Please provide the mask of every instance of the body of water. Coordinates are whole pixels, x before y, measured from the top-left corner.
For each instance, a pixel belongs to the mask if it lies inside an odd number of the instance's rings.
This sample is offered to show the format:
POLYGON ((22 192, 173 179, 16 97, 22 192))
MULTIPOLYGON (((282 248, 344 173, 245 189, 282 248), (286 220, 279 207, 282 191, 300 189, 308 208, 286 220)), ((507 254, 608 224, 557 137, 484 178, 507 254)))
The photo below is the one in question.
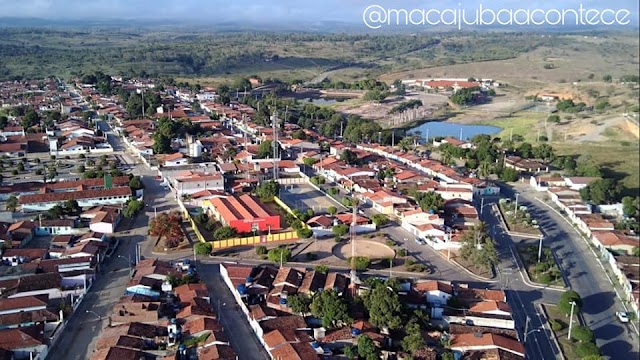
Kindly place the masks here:
POLYGON ((428 122, 411 129, 406 133, 420 133, 425 140, 427 136, 431 139, 435 137, 453 137, 459 139, 462 137, 462 139, 467 140, 479 134, 493 135, 502 131, 502 129, 498 127, 485 125, 470 125, 441 122, 428 122))
POLYGON ((328 105, 346 101, 350 99, 346 97, 308 97, 306 98, 297 99, 301 102, 304 103, 310 102, 316 105, 328 105))

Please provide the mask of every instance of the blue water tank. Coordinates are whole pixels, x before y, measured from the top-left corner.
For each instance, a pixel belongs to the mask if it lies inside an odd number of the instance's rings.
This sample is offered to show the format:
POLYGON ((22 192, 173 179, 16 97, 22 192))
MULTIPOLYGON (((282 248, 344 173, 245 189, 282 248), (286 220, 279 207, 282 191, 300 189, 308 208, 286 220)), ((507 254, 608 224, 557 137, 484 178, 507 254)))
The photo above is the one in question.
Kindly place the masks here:
POLYGON ((250 276, 246 278, 246 283, 248 284, 252 284, 253 282, 253 278, 250 276))
POLYGON ((315 349, 319 348, 320 346, 318 342, 315 341, 311 343, 311 346, 315 349))
POLYGON ((288 304, 287 303, 287 299, 285 298, 281 298, 280 297, 279 304, 284 305, 288 304))
POLYGON ((359 329, 353 328, 351 330, 351 334, 352 336, 356 336, 360 334, 361 333, 359 329))
POLYGON ((237 288, 238 292, 242 295, 246 295, 247 291, 247 289, 245 285, 243 284, 239 284, 237 288))
POLYGON ((433 214, 431 215, 435 214, 435 211, 432 209, 430 209, 429 212, 429 214, 433 214))

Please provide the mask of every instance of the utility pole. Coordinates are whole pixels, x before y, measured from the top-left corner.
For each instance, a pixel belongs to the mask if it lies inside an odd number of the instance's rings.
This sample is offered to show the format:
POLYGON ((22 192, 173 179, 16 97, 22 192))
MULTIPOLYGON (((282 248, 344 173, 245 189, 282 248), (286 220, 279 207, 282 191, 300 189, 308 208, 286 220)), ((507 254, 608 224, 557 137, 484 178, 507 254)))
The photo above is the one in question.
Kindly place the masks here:
POLYGON ((481 200, 481 204, 480 215, 484 214, 483 213, 484 203, 484 197, 482 197, 481 200))
POLYGON ((277 182, 278 168, 278 159, 277 161, 278 155, 278 123, 277 110, 274 110, 273 117, 272 115, 273 135, 273 180, 277 182))
POLYGON ((395 130, 392 129, 392 147, 395 147, 395 130))
POLYGON ((539 238, 539 242, 538 257, 538 263, 540 263, 541 259, 542 247, 543 237, 542 233, 539 238))
POLYGON ((516 192, 515 199, 515 204, 514 213, 514 217, 517 216, 518 204, 518 198, 519 194, 517 193, 516 192))
POLYGON ((509 139, 511 143, 512 140, 513 132, 513 128, 510 128, 510 135, 509 139))
POLYGON ((571 313, 569 326, 568 333, 568 340, 571 340, 571 335, 573 318, 574 306, 576 305, 575 301, 573 301, 569 304, 571 304, 571 313))

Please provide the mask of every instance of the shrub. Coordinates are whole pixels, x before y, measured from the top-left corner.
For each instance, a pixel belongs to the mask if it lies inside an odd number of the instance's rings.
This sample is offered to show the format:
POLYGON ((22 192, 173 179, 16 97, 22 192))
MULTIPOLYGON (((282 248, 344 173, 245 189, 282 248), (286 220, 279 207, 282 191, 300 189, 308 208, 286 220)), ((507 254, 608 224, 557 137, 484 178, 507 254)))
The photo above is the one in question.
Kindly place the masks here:
POLYGON ((593 333, 588 327, 584 326, 576 326, 572 331, 572 337, 573 337, 581 342, 589 342, 593 341, 594 337, 593 333))
POLYGON ((288 247, 284 246, 280 246, 280 247, 269 250, 267 254, 270 261, 278 263, 281 261, 284 263, 286 262, 290 259, 291 255, 291 251, 288 247))
POLYGON ((328 273, 329 269, 327 265, 318 265, 315 267, 315 271, 321 273, 325 274, 328 273))
MULTIPOLYGON (((356 270, 361 271, 363 271, 367 269, 370 265, 370 260, 368 257, 364 256, 356 256, 355 259, 355 266, 356 270)), ((351 256, 347 260, 348 264, 351 264, 352 260, 351 256)))
POLYGON ((396 245, 395 241, 391 240, 387 239, 389 240, 385 240, 385 244, 388 246, 392 247, 396 245))
POLYGON ((538 275, 538 281, 543 284, 547 284, 546 285, 550 284, 552 280, 550 275, 547 273, 542 273, 538 275))
POLYGON ((580 356, 582 358, 589 356, 598 355, 600 355, 600 351, 599 349, 594 343, 590 342, 584 342, 577 345, 576 350, 576 354, 580 356))
POLYGON ((551 329, 556 332, 563 330, 565 327, 564 323, 560 321, 555 319, 551 319, 550 321, 551 329))
POLYGON ((212 251, 212 247, 210 243, 208 242, 199 242, 194 245, 196 254, 201 255, 209 255, 212 251))
POLYGON ((298 237, 303 239, 310 238, 313 236, 313 231, 309 229, 303 228, 295 230, 298 237))
POLYGON ((400 257, 405 257, 409 254, 408 253, 406 249, 400 249, 397 251, 397 255, 400 257))
POLYGON ((264 246, 257 246, 255 250, 256 254, 259 255, 263 255, 267 253, 267 248, 264 246))
POLYGON ((582 301, 578 293, 572 290, 568 290, 562 294, 558 303, 558 309, 564 313, 564 314, 569 315, 571 311, 571 301, 575 301, 576 305, 574 309, 574 314, 580 311, 582 305, 582 301))
POLYGON ((411 258, 406 258, 408 259, 405 259, 404 265, 407 266, 411 266, 415 264, 415 260, 411 258))

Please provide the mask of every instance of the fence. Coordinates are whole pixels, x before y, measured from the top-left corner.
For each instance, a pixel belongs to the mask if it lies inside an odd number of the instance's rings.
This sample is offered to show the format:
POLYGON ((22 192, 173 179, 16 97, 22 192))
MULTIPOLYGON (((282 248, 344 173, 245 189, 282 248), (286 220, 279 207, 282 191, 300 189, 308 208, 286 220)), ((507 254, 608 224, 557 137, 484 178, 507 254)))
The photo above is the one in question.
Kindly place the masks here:
POLYGON ((232 247, 243 246, 253 246, 261 244, 265 244, 274 242, 287 241, 294 241, 298 240, 297 232, 293 231, 289 231, 287 232, 277 233, 265 235, 236 238, 222 240, 210 241, 212 249, 220 249, 232 247))

